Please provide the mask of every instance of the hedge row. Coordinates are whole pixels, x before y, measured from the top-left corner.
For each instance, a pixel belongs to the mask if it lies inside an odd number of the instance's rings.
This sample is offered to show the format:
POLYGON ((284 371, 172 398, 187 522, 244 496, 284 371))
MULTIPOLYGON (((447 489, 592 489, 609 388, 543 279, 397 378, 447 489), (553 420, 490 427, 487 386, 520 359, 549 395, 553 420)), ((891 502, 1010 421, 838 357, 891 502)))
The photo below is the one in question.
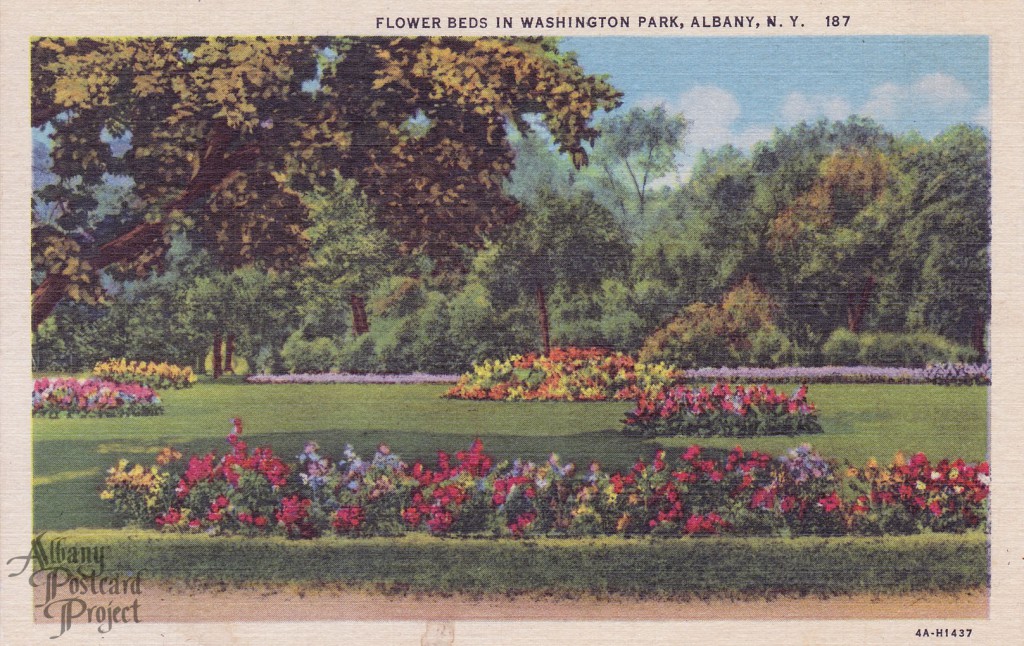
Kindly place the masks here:
POLYGON ((952 535, 930 534, 906 537, 762 539, 758 538, 582 539, 541 539, 525 541, 502 539, 447 539, 416 535, 394 538, 349 539, 335 537, 293 542, 283 538, 251 538, 169 534, 138 530, 78 530, 66 533, 65 546, 106 546, 105 571, 115 574, 142 572, 142 580, 173 580, 189 582, 331 584, 384 593, 503 594, 653 598, 683 598, 733 595, 770 596, 781 594, 820 595, 954 591, 985 586, 989 584, 989 552, 987 536, 980 532, 952 535))

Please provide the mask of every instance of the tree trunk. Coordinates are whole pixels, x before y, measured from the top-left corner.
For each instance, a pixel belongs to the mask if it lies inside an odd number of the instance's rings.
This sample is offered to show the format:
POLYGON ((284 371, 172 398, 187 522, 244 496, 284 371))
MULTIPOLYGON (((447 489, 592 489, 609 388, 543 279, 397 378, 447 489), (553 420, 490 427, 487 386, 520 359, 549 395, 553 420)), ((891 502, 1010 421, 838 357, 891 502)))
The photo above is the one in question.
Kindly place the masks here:
MULTIPOLYGON (((225 122, 217 122, 209 133, 201 166, 180 195, 165 207, 164 212, 169 213, 175 210, 183 210, 201 197, 206 196, 218 186, 240 169, 257 160, 260 151, 258 146, 249 145, 231 150, 238 133, 230 129, 225 122)), ((85 258, 94 272, 98 272, 110 265, 132 259, 163 242, 165 222, 139 224, 134 228, 100 247, 95 254, 85 258)), ((34 331, 47 318, 57 304, 62 300, 71 281, 70 277, 59 274, 49 274, 33 293, 31 312, 31 323, 34 331)))
POLYGON ((869 307, 875 284, 875 278, 869 275, 859 294, 852 293, 848 295, 848 330, 854 333, 859 333, 865 316, 869 307))
POLYGON ((224 372, 234 374, 233 367, 233 359, 235 344, 235 334, 232 332, 228 332, 226 339, 226 344, 224 362, 224 372))
POLYGON ((365 300, 359 295, 354 292, 350 294, 350 305, 352 310, 353 326, 353 331, 355 336, 359 336, 368 332, 370 328, 366 312, 365 300))
POLYGON ((982 312, 977 312, 974 317, 973 327, 972 325, 971 343, 973 348, 978 354, 979 361, 983 361, 986 356, 984 341, 986 324, 986 317, 982 312))
POLYGON ((549 356, 551 351, 549 321, 546 303, 546 299, 544 289, 539 283, 536 287, 536 297, 539 315, 539 320, 544 353, 549 356))
POLYGON ((222 376, 223 372, 222 365, 222 335, 219 331, 214 333, 213 338, 213 352, 212 359, 213 379, 217 379, 222 376))

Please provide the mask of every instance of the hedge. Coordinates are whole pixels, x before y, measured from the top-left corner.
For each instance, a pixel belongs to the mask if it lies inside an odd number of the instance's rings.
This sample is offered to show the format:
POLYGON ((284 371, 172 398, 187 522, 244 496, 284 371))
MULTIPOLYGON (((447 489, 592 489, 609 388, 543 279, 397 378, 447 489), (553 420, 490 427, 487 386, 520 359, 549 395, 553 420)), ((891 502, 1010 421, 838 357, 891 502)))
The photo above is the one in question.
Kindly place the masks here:
POLYGON ((180 581, 199 583, 288 583, 303 586, 336 585, 374 592, 491 595, 618 596, 674 599, 721 596, 819 595, 956 591, 989 585, 989 538, 982 532, 870 538, 708 538, 628 539, 624 538, 511 540, 505 539, 447 539, 418 535, 389 538, 348 539, 335 537, 296 542, 281 538, 252 538, 167 534, 144 530, 76 530, 64 533, 66 546, 106 546, 105 573, 114 574, 141 573, 143 580, 180 581))

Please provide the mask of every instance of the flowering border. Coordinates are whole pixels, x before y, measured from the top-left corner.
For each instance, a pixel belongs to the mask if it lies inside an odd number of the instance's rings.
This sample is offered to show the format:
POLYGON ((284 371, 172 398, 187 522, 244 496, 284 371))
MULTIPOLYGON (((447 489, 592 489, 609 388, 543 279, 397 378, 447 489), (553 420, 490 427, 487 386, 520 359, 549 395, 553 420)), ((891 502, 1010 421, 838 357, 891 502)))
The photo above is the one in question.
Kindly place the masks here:
POLYGON ((154 388, 173 388, 178 389, 190 387, 198 380, 191 367, 183 367, 165 362, 129 361, 123 358, 116 358, 96 363, 93 369, 93 376, 100 379, 125 383, 134 383, 154 388))
POLYGON ((641 394, 633 411, 627 412, 623 430, 627 434, 649 437, 668 435, 745 437, 769 435, 797 435, 821 433, 822 429, 817 420, 815 407, 807 398, 807 385, 800 386, 790 396, 765 385, 731 385, 720 382, 710 389, 703 387, 696 389, 685 386, 668 387, 652 396, 641 394))
POLYGON ((127 384, 98 379, 52 378, 44 377, 34 381, 32 396, 32 415, 55 418, 63 414, 68 417, 89 417, 151 416, 164 413, 162 403, 153 388, 133 383, 127 384))
POLYGON ((250 450, 241 438, 241 422, 236 420, 226 455, 191 456, 187 461, 173 449, 162 450, 154 466, 129 468, 125 459, 109 471, 102 497, 113 505, 115 513, 126 523, 171 531, 253 535, 277 533, 293 538, 312 538, 329 533, 351 536, 388 536, 417 530, 443 536, 497 536, 702 535, 723 534, 757 536, 915 534, 923 531, 958 532, 985 525, 990 480, 987 462, 971 465, 960 459, 932 462, 922 453, 908 460, 898 454, 890 466, 881 468, 874 459, 862 468, 840 466, 804 445, 778 458, 738 447, 720 457, 695 445, 674 458, 658 450, 651 462, 637 461, 630 471, 607 473, 595 462, 580 474, 573 463, 563 464, 554 453, 543 465, 521 460, 497 463, 484 452, 481 440, 453 456, 440 452, 433 468, 419 462, 408 465, 382 444, 371 461, 362 460, 349 446, 337 461, 321 455, 319 445, 310 441, 295 462, 285 463, 267 447, 250 450))

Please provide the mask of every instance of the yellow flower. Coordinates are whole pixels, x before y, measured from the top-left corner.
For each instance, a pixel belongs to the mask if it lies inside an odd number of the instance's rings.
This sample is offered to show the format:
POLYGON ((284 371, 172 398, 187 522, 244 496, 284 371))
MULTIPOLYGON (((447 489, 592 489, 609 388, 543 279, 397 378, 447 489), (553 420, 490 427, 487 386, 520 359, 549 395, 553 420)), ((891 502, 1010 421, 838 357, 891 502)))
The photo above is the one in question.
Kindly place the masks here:
POLYGON ((109 490, 105 490, 101 492, 100 497, 103 500, 109 500, 113 499, 114 495, 115 494, 111 491, 109 490))
POLYGON ((628 513, 624 513, 619 519, 616 526, 617 527, 617 531, 621 532, 625 530, 629 523, 630 519, 630 515, 628 513))
POLYGON ((594 513, 594 509, 587 505, 581 505, 572 511, 572 515, 576 516, 594 513))
POLYGON ((906 465, 906 460, 904 455, 901 451, 897 451, 894 457, 894 466, 898 467, 902 467, 906 465))

